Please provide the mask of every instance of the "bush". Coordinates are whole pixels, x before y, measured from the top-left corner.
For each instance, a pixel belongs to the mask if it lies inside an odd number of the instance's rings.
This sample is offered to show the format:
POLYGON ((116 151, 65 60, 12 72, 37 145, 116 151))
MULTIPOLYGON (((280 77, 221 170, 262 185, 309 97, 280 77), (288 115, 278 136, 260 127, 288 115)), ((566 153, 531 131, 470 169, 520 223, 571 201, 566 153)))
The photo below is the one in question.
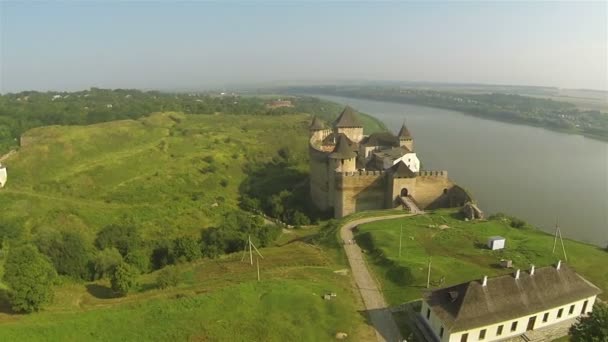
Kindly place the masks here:
POLYGON ((608 305, 600 302, 596 302, 593 312, 587 316, 582 316, 577 318, 577 322, 570 327, 569 333, 572 341, 575 342, 601 342, 608 341, 608 305))
POLYGON ((110 247, 98 252, 91 262, 90 267, 93 280, 100 279, 107 276, 110 276, 114 268, 118 265, 123 262, 123 258, 119 251, 115 248, 110 247))
POLYGON ((511 227, 521 229, 519 228, 523 228, 526 226, 526 222, 520 219, 512 217, 510 223, 511 227))
POLYGON ((135 267, 142 273, 146 273, 150 271, 150 254, 147 250, 143 249, 139 249, 134 251, 129 252, 123 260, 130 265, 135 267))
POLYGON ((171 255, 171 260, 173 263, 177 262, 181 262, 192 261, 201 258, 201 250, 198 241, 193 238, 188 236, 184 236, 176 239, 173 241, 172 246, 170 253, 171 255))
POLYGON ((410 269, 407 267, 394 264, 390 267, 386 273, 387 278, 391 281, 398 285, 403 286, 411 285, 415 279, 410 269))
POLYGON ((128 264, 123 262, 114 267, 111 277, 111 287, 114 292, 121 296, 126 296, 128 292, 132 290, 137 285, 137 281, 136 281, 138 274, 137 270, 132 266, 128 264))
POLYGON ((36 244, 41 252, 50 258, 58 274, 65 275, 77 279, 89 279, 89 274, 88 266, 91 258, 90 249, 82 235, 76 232, 64 232, 59 233, 55 232, 39 235, 36 244))
POLYGON ((95 244, 99 249, 103 249, 113 247, 117 249, 123 257, 127 255, 130 252, 138 249, 141 241, 137 229, 133 226, 128 226, 108 225, 98 232, 95 244))
POLYGON ((164 289, 170 287, 174 287, 178 285, 179 281, 179 277, 180 275, 178 270, 175 266, 171 265, 162 269, 158 274, 156 282, 159 288, 164 289))
POLYGON ((24 246, 15 248, 10 251, 5 264, 4 281, 9 288, 8 293, 9 302, 13 310, 17 312, 30 312, 37 311, 52 301, 53 295, 52 286, 56 278, 56 272, 51 263, 32 245, 26 245, 24 246))

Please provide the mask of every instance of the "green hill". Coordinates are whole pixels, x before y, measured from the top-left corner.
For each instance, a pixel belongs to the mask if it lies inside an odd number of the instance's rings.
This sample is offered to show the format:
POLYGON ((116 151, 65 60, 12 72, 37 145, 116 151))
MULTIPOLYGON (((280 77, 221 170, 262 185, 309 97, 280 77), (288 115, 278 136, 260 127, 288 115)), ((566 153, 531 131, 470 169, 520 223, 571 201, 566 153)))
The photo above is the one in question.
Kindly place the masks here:
POLYGON ((94 231, 107 224, 128 222, 137 225, 147 234, 164 236, 196 230, 216 223, 223 214, 238 206, 239 185, 247 178, 243 167, 249 163, 263 163, 271 160, 280 148, 290 145, 296 160, 305 160, 308 117, 303 115, 266 116, 190 115, 163 113, 136 120, 117 121, 87 126, 53 126, 29 130, 22 138, 23 144, 18 152, 5 161, 9 174, 9 181, 4 189, 0 190, 0 201, 3 205, 0 220, 5 225, 24 227, 30 233, 41 227, 80 229, 94 231))

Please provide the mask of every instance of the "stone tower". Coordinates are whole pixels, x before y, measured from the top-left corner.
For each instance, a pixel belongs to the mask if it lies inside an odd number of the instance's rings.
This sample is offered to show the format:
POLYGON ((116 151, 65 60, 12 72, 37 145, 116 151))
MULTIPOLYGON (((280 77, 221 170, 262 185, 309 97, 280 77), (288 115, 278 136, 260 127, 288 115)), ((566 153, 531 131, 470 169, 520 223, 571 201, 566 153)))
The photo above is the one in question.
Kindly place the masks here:
POLYGON ((310 138, 315 141, 322 140, 323 131, 326 129, 324 123, 319 119, 315 116, 314 116, 312 121, 309 127, 310 138))
POLYGON ((399 144, 401 147, 405 147, 410 151, 414 152, 414 143, 413 138, 411 134, 407 128, 404 122, 398 134, 399 144))
POLYGON ((346 135, 351 141, 358 143, 363 139, 363 127, 354 111, 350 106, 346 106, 334 123, 334 132, 337 137, 341 133, 346 135))

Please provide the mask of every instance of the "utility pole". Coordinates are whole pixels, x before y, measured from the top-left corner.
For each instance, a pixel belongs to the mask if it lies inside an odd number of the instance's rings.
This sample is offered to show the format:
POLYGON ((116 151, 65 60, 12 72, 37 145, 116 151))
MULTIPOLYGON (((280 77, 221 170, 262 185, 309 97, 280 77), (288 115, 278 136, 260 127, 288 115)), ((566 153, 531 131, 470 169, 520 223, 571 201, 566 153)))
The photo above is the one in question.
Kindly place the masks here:
POLYGON ((556 217, 556 222, 555 229, 556 227, 554 238, 554 243, 552 253, 553 255, 555 252, 555 251, 558 235, 559 227, 558 223, 558 219, 556 217))
POLYGON ((563 252, 565 261, 567 262, 567 256, 564 245, 560 227, 559 226, 556 218, 556 229, 554 239, 554 243, 552 253, 553 255, 555 252, 555 250, 557 242, 558 237, 559 237, 563 252))
POLYGON ((259 260, 257 256, 256 255, 256 259, 257 273, 257 280, 260 281, 260 275, 259 260))
POLYGON ((431 267, 432 257, 429 257, 428 269, 427 280, 427 284, 426 288, 428 289, 430 287, 430 283, 431 267))
POLYGON ((250 260, 250 264, 253 265, 252 250, 252 244, 251 239, 249 234, 248 240, 249 248, 250 260))
POLYGON ((253 265, 253 249, 262 259, 264 258, 262 255, 253 243, 252 243, 250 235, 249 235, 247 243, 244 248, 243 257, 242 255, 241 261, 244 261, 245 256, 247 252, 247 249, 249 249, 250 261, 250 265, 254 266, 253 265))
POLYGON ((399 258, 401 258, 402 244, 402 228, 403 228, 401 224, 400 230, 399 247, 399 258))

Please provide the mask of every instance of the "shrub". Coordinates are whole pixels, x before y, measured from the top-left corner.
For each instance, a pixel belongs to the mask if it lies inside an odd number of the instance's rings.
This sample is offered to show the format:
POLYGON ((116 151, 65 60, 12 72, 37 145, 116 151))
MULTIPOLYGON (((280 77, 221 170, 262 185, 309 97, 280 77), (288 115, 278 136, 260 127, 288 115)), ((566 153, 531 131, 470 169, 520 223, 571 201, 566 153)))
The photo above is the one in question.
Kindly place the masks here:
POLYGON ((53 297, 53 293, 52 286, 56 278, 56 271, 48 260, 32 245, 26 245, 24 246, 15 248, 10 251, 5 264, 4 281, 9 288, 8 293, 9 302, 13 310, 19 312, 30 312, 37 311, 45 305, 51 302, 53 297))
POLYGON ((192 261, 201 258, 201 250, 198 241, 193 238, 188 236, 184 236, 176 239, 173 241, 172 246, 170 253, 172 262, 181 262, 192 261))
POLYGON ((91 257, 90 248, 80 233, 71 231, 65 232, 60 233, 54 232, 39 235, 36 244, 39 250, 44 254, 50 258, 58 274, 65 275, 77 279, 85 279, 89 278, 89 272, 88 267, 91 257))
POLYGON ((411 271, 408 267, 394 264, 390 267, 386 273, 388 279, 397 284, 401 286, 405 286, 410 285, 414 282, 415 279, 411 271))
POLYGON ((229 183, 227 179, 223 179, 220 181, 220 185, 225 188, 226 187, 227 187, 229 183))
POLYGON ((137 229, 133 226, 128 226, 108 225, 98 232, 95 243, 98 248, 103 249, 113 247, 117 249, 124 258, 130 251, 138 249, 141 241, 137 229))
POLYGON ((178 285, 179 281, 179 271, 175 266, 171 265, 167 266, 160 271, 159 271, 156 282, 159 288, 164 289, 170 287, 174 287, 178 285))
POLYGON ((593 342, 608 341, 608 305, 600 302, 596 302, 593 312, 587 316, 581 316, 577 318, 577 322, 570 327, 569 333, 572 341, 575 342, 593 342))
POLYGON ((150 269, 150 254, 148 250, 142 249, 137 250, 129 252, 124 259, 126 263, 138 269, 142 273, 147 273, 150 269))
POLYGON ((115 248, 110 247, 98 252, 90 263, 90 267, 93 280, 100 279, 104 277, 109 276, 114 268, 118 265, 123 262, 123 258, 119 251, 115 248))
POLYGON ((521 229, 519 228, 523 228, 526 226, 526 222, 520 219, 516 218, 512 217, 514 218, 511 218, 511 222, 510 223, 511 227, 521 229))
POLYGON ((136 280, 138 275, 137 270, 132 266, 128 264, 123 262, 114 267, 111 277, 111 287, 114 292, 121 296, 126 296, 128 292, 132 290, 137 284, 136 280))

